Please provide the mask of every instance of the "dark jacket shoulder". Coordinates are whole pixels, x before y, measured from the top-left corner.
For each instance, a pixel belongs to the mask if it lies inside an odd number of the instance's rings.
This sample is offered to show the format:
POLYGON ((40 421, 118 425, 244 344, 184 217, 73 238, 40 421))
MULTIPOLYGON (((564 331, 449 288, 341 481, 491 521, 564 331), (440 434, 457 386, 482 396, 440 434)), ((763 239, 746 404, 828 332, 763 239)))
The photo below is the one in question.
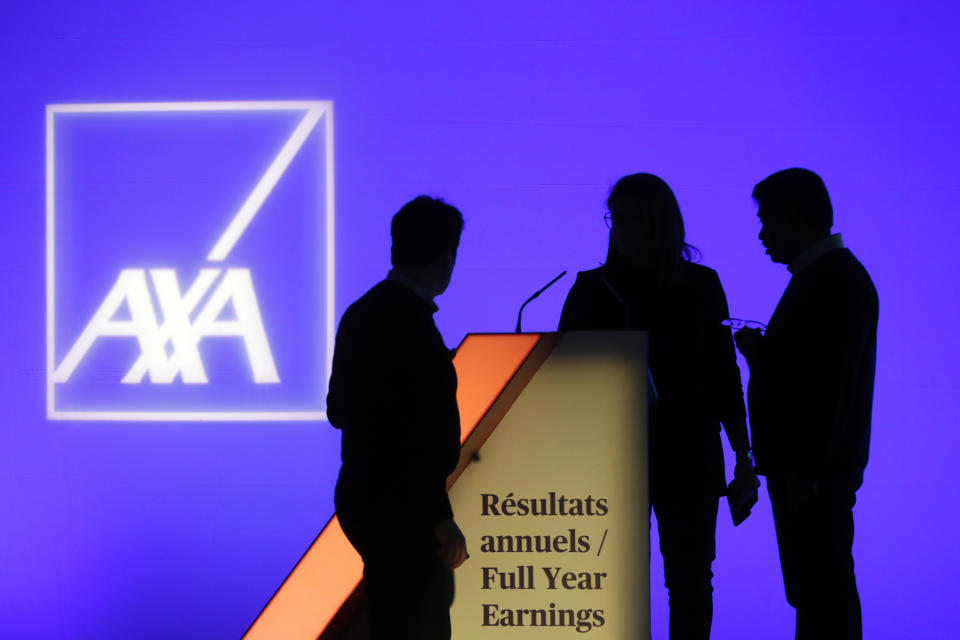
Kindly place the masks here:
POLYGON ((831 251, 808 267, 811 277, 834 289, 841 289, 850 292, 856 292, 865 297, 872 298, 876 303, 877 295, 875 287, 866 269, 849 249, 844 248, 831 251))
MULTIPOLYGON (((672 286, 709 288, 719 284, 720 280, 716 271, 709 266, 685 261, 681 261, 676 280, 672 284, 672 286)), ((602 266, 593 269, 578 272, 573 287, 596 288, 609 288, 608 283, 612 284, 611 280, 607 275, 607 269, 602 266)))
POLYGON ((600 330, 634 328, 632 319, 636 306, 650 304, 656 299, 684 305, 695 304, 706 304, 710 307, 725 308, 726 302, 717 272, 708 266, 683 261, 680 266, 675 280, 658 292, 648 291, 637 299, 638 291, 628 279, 610 272, 605 266, 579 272, 565 302, 559 326, 559 330, 600 330))
POLYGON ((394 318, 381 316, 385 311, 406 312, 419 316, 423 315, 430 316, 435 308, 409 288, 399 283, 388 280, 383 280, 375 285, 347 308, 341 321, 350 318, 367 318, 371 320, 379 320, 386 324, 393 322, 394 318))

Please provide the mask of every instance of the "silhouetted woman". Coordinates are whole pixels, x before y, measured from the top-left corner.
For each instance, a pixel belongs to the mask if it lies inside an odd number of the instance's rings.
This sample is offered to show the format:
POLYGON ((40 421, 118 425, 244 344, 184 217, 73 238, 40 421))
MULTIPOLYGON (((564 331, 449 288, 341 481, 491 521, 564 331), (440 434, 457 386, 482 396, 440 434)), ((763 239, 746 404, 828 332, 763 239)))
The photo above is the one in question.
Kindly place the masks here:
POLYGON ((641 173, 622 177, 610 192, 606 217, 611 230, 606 264, 578 274, 565 302, 559 326, 560 330, 646 330, 649 338, 649 365, 658 398, 650 407, 650 498, 657 520, 670 606, 670 638, 709 638, 712 615, 712 562, 715 556, 715 534, 719 500, 726 488, 720 432, 721 423, 737 456, 737 475, 753 475, 740 376, 730 330, 720 324, 728 315, 727 303, 719 278, 713 269, 690 262, 696 250, 684 241, 684 226, 677 201, 670 187, 656 175, 641 173))

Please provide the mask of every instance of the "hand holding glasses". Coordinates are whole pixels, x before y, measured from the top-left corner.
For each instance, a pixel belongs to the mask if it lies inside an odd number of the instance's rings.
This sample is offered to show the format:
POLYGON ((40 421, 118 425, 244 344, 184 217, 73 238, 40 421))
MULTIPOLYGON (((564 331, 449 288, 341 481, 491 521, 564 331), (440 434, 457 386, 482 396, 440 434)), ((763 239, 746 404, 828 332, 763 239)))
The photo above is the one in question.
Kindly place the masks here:
POLYGON ((764 323, 757 321, 749 320, 745 320, 737 318, 728 318, 721 321, 721 325, 729 327, 736 331, 743 329, 755 329, 760 331, 761 335, 764 333, 767 327, 764 323))
POLYGON ((765 324, 761 322, 734 318, 727 318, 720 323, 724 326, 730 327, 735 330, 734 339, 737 347, 747 360, 748 364, 753 361, 760 348, 762 337, 767 328, 765 324))

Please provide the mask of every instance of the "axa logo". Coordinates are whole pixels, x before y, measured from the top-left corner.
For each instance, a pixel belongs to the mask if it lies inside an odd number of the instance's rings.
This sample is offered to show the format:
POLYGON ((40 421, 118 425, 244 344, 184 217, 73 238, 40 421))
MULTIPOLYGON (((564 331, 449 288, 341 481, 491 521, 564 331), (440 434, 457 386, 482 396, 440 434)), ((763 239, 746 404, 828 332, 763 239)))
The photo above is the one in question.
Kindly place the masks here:
POLYGON ((242 339, 250 362, 254 381, 258 383, 280 383, 263 324, 249 269, 235 268, 225 270, 204 268, 182 296, 176 273, 174 269, 149 269, 149 275, 162 311, 163 323, 158 322, 148 288, 147 269, 124 269, 89 323, 54 373, 54 382, 67 382, 98 337, 136 337, 141 354, 123 378, 122 383, 141 383, 148 374, 152 383, 171 383, 179 374, 185 383, 201 384, 209 382, 198 347, 201 338, 213 336, 234 336, 242 339), (195 320, 191 323, 191 313, 216 281, 216 289, 195 320), (236 310, 236 320, 217 320, 229 302, 236 310), (124 304, 129 308, 130 320, 113 320, 124 304), (167 344, 173 348, 168 357, 167 344))
POLYGON ((47 411, 51 419, 106 420, 316 420, 325 418, 323 399, 333 338, 333 188, 332 103, 326 102, 52 104, 47 111, 47 411))

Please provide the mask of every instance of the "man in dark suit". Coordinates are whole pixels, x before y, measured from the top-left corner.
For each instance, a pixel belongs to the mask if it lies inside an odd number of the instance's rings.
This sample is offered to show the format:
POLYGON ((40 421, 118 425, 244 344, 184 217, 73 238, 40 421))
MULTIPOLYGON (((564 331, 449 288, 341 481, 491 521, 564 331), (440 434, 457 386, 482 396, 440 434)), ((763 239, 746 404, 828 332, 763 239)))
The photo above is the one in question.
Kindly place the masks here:
POLYGON ((759 237, 772 261, 785 264, 793 275, 763 335, 756 329, 742 329, 735 338, 751 369, 748 400, 757 472, 767 476, 787 599, 796 610, 796 639, 861 638, 861 612, 852 554, 854 492, 861 486, 868 453, 874 380, 878 309, 877 293, 867 271, 844 245, 839 234, 831 234, 833 212, 828 193, 820 177, 805 169, 789 169, 773 174, 756 185, 753 192, 762 226, 759 237))
POLYGON ((328 421, 342 432, 342 463, 335 494, 335 506, 344 533, 363 558, 371 630, 373 639, 449 640, 451 634, 449 610, 453 595, 453 570, 467 558, 465 540, 454 520, 446 489, 446 477, 455 469, 459 456, 460 423, 456 397, 457 380, 450 353, 433 321, 434 298, 446 291, 453 269, 463 223, 460 211, 440 200, 421 195, 401 208, 391 222, 393 270, 345 311, 338 328, 327 405, 328 421))

